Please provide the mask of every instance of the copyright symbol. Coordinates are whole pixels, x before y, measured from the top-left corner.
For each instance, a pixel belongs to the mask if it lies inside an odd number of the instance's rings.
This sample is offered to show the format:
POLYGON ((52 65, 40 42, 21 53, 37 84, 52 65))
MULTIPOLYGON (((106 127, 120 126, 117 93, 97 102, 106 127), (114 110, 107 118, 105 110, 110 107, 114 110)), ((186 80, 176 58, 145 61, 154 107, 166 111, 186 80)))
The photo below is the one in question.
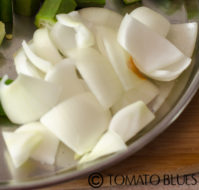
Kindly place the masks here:
POLYGON ((89 185, 94 188, 100 188, 103 184, 103 176, 99 173, 93 173, 89 175, 88 180, 89 185))

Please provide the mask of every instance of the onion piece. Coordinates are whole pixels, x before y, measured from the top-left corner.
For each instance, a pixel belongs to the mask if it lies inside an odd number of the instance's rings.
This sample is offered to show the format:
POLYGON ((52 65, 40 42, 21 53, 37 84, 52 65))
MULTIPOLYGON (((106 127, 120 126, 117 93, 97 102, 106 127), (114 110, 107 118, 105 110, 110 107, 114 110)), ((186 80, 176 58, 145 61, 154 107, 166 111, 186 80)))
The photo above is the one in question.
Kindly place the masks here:
POLYGON ((30 158, 31 158, 42 163, 49 164, 54 164, 55 160, 55 158, 59 143, 59 140, 45 127, 40 123, 38 122, 34 122, 36 123, 30 123, 26 125, 24 125, 18 128, 15 132, 18 133, 26 132, 32 134, 33 134, 37 131, 39 131, 42 136, 42 140, 39 144, 30 154, 30 158))
POLYGON ((83 93, 67 100, 61 103, 46 114, 41 118, 41 123, 47 127, 50 131, 56 135, 58 139, 60 139, 63 143, 69 147, 75 152, 80 155, 90 151, 97 142, 102 134, 108 127, 111 116, 110 111, 106 110, 99 104, 94 96, 90 93, 83 93))
POLYGON ((127 106, 115 114, 112 119, 110 124, 109 129, 114 131, 119 135, 120 135, 122 139, 126 142, 132 138, 134 136, 148 124, 156 117, 154 115, 141 100, 137 102, 127 106))
POLYGON ((192 56, 195 46, 197 37, 198 29, 198 23, 194 22, 190 23, 180 24, 172 24, 169 32, 167 36, 167 39, 171 42, 187 56, 190 57, 192 56))
POLYGON ((52 27, 52 28, 50 32, 50 36, 52 40, 55 45, 60 51, 63 55, 67 57, 68 56, 67 52, 69 51, 77 48, 77 45, 75 37, 75 31, 71 28, 63 25, 58 22, 52 27))
POLYGON ((26 75, 40 79, 43 79, 44 78, 44 74, 33 65, 27 58, 23 50, 21 48, 16 54, 14 57, 14 62, 17 74, 22 74, 26 75))
POLYGON ((141 83, 134 88, 130 89, 130 90, 125 92, 121 99, 115 104, 113 105, 111 109, 114 114, 126 106, 136 102, 138 101, 142 101, 146 104, 148 104, 156 98, 159 94, 159 88, 151 82, 147 80, 142 80, 142 83, 141 83))
POLYGON ((23 49, 26 55, 33 65, 39 69, 43 72, 45 73, 49 71, 53 66, 52 63, 49 62, 43 59, 38 56, 33 52, 25 41, 23 41, 22 44, 23 49))
POLYGON ((9 153, 12 159, 13 165, 14 163, 15 168, 19 168, 21 166, 27 161, 30 156, 31 153, 37 145, 41 142, 42 138, 42 136, 39 131, 36 130, 31 133, 26 131, 16 132, 9 132, 3 131, 2 134, 7 147, 9 153))
POLYGON ((168 34, 170 27, 170 22, 164 17, 160 14, 156 12, 149 8, 143 6, 135 9, 130 13, 130 17, 131 16, 151 29, 159 34, 164 37, 168 34))
POLYGON ((64 24, 62 25, 70 27, 74 29, 76 33, 75 35, 77 46, 77 47, 82 48, 86 48, 94 45, 95 44, 95 40, 93 35, 89 30, 82 22, 80 17, 77 11, 74 11, 68 14, 60 14, 56 16, 57 19, 59 23, 64 24))
POLYGON ((54 66, 54 68, 46 74, 45 80, 52 83, 62 86, 62 90, 63 88, 61 95, 59 99, 59 102, 63 101, 71 97, 81 93, 85 92, 84 86, 82 84, 81 80, 77 77, 76 70, 74 63, 74 60, 70 59, 65 59, 61 61, 61 62, 54 66))
POLYGON ((77 49, 76 51, 70 52, 69 56, 75 59, 77 68, 89 87, 92 92, 103 106, 108 109, 109 108, 122 96, 123 92, 123 88, 119 80, 112 67, 105 57, 102 56, 97 50, 90 48, 83 48, 81 49, 77 49))
POLYGON ((114 153, 123 151, 127 149, 127 147, 126 145, 119 135, 113 131, 109 130, 100 138, 100 139, 91 152, 86 154, 80 159, 79 164, 92 161, 101 157, 109 155, 114 153))
POLYGON ((164 81, 168 81, 173 80, 179 76, 191 63, 191 59, 186 56, 181 52, 172 44, 169 41, 147 27, 129 15, 127 14, 124 18, 120 27, 118 36, 118 40, 121 45, 125 49, 131 54, 135 61, 135 63, 139 70, 148 76, 154 79, 164 81))
POLYGON ((33 42, 34 52, 43 59, 48 61, 54 64, 55 64, 61 61, 62 60, 62 56, 59 53, 57 49, 52 42, 49 36, 49 32, 47 28, 42 28, 35 31, 33 37, 33 42))
POLYGON ((100 26, 100 25, 112 28, 113 30, 118 31, 120 25, 123 17, 119 14, 115 12, 105 8, 90 7, 88 8, 84 8, 79 10, 79 14, 84 21, 85 19, 85 24, 89 22, 88 26, 90 23, 96 26, 100 26))
POLYGON ((61 93, 61 87, 51 83, 45 81, 20 74, 14 82, 9 85, 6 85, 5 82, 8 79, 6 75, 1 82, 0 89, 0 97, 3 108, 6 114, 11 121, 16 124, 22 124, 38 120, 44 114, 54 106, 55 106, 58 100, 61 93))
POLYGON ((114 30, 107 28, 100 26, 102 27, 97 27, 97 31, 96 36, 98 46, 102 54, 108 58, 113 67, 123 86, 126 91, 131 89, 143 82, 143 78, 140 77, 135 73, 128 68, 128 63, 130 59, 130 55, 121 47, 117 41, 117 34, 114 30))

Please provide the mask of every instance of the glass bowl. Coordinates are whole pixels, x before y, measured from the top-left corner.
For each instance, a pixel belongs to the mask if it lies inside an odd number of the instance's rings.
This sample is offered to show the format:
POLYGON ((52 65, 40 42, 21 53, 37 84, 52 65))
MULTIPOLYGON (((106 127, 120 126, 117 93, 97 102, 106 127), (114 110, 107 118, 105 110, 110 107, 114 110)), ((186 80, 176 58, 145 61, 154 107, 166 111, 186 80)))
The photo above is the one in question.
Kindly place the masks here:
MULTIPOLYGON (((199 86, 199 43, 197 41, 192 63, 188 70, 187 70, 176 80, 174 88, 167 99, 156 114, 156 119, 136 135, 128 144, 128 149, 124 152, 112 155, 98 160, 82 166, 76 166, 76 162, 71 158, 75 155, 61 145, 59 149, 58 155, 56 160, 56 164, 52 166, 38 163, 32 160, 28 161, 24 166, 19 169, 14 169, 7 153, 2 137, 0 135, 0 189, 6 190, 7 189, 20 189, 20 190, 29 188, 32 189, 38 187, 42 187, 68 181, 74 179, 76 179, 84 175, 101 170, 124 159, 138 151, 166 129, 182 112, 195 94, 199 86), (71 159, 71 163, 66 163, 66 159, 71 159)), ((144 5, 151 8, 167 17, 172 23, 182 23, 190 21, 199 21, 199 2, 195 0, 143 0, 142 3, 136 3, 130 6, 126 6, 122 4, 121 0, 107 0, 106 7, 116 11, 124 15, 126 12, 130 12, 135 8, 144 5)), ((3 45, 0 48, 0 76, 6 73, 12 78, 16 77, 13 65, 13 55, 20 46, 23 39, 30 40, 35 29, 33 23, 34 19, 25 17, 17 16, 16 14, 14 22, 14 37, 12 41, 4 41, 3 45)), ((0 127, 7 127, 11 125, 6 119, 0 118, 0 127)))

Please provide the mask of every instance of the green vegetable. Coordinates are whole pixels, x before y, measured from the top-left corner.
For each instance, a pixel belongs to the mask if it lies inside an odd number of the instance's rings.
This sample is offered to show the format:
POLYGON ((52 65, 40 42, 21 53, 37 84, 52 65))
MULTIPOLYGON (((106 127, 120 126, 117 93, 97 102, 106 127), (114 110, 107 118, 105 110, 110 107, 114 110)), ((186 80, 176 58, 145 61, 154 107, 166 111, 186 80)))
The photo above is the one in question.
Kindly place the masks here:
POLYGON ((30 16, 35 15, 40 7, 41 0, 15 0, 13 1, 14 5, 14 9, 15 13, 21 15, 26 16, 30 16))
POLYGON ((0 22, 1 20, 4 24, 5 23, 6 34, 6 38, 8 39, 12 39, 13 22, 13 17, 12 4, 12 0, 0 0, 0 22))
MULTIPOLYGON (((6 115, 1 104, 1 101, 0 103, 0 116, 6 116, 6 115)), ((8 79, 8 81, 7 79, 5 83, 8 85, 12 83, 14 81, 10 79, 8 79)), ((0 82, 1 80, 3 78, 0 78, 0 82)))
POLYGON ((126 5, 131 4, 136 2, 140 2, 142 0, 123 0, 123 1, 126 5))
POLYGON ((56 20, 55 16, 60 13, 68 13, 75 10, 75 9, 77 5, 75 1, 76 0, 45 0, 37 15, 36 16, 35 20, 35 24, 38 28, 39 27, 47 25, 53 25, 56 21, 56 20))
POLYGON ((91 7, 95 7, 95 6, 99 7, 103 7, 106 3, 106 0, 76 0, 76 1, 78 8, 91 7))
POLYGON ((198 12, 199 6, 199 1, 197 0, 190 0, 192 1, 188 0, 185 0, 185 6, 187 13, 188 20, 189 19, 199 19, 199 10, 198 12))
POLYGON ((5 24, 4 23, 0 21, 0 46, 4 38, 6 33, 5 30, 5 24))

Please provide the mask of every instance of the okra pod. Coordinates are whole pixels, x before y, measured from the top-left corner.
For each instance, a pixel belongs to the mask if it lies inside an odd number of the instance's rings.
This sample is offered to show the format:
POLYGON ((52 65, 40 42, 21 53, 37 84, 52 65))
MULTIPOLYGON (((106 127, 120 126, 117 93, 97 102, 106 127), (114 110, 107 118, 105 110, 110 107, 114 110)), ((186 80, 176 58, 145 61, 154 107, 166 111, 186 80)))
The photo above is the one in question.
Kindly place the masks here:
POLYGON ((128 5, 134 3, 142 1, 140 0, 123 0, 124 4, 128 5))
POLYGON ((77 5, 75 1, 76 0, 45 0, 39 11, 36 16, 35 21, 35 25, 38 27, 40 27, 44 25, 53 25, 56 21, 56 15, 62 13, 68 13, 75 10, 75 9, 77 5))
POLYGON ((91 7, 101 7, 105 6, 106 2, 106 0, 76 0, 77 6, 78 8, 91 7))

